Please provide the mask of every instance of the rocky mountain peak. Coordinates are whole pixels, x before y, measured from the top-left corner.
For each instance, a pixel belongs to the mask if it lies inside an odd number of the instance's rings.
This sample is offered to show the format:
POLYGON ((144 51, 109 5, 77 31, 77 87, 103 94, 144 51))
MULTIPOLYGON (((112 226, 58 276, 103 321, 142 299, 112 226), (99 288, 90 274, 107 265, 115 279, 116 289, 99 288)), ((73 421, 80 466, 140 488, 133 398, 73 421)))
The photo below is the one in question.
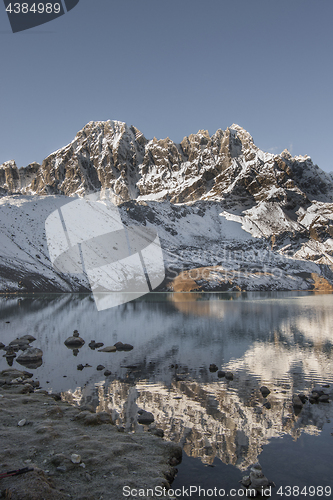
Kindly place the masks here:
MULTIPOLYGON (((43 228, 46 214, 58 204, 68 203, 64 196, 36 196, 52 194, 76 196, 105 188, 110 190, 114 202, 118 204, 124 224, 130 226, 134 224, 153 225, 157 230, 170 265, 177 259, 177 269, 182 270, 185 262, 188 269, 199 268, 199 275, 205 280, 202 269, 208 270, 214 282, 217 271, 222 274, 223 287, 236 286, 240 289, 261 289, 260 286, 305 289, 314 286, 313 276, 321 274, 320 265, 333 265, 333 177, 318 168, 308 156, 293 156, 286 150, 279 155, 264 152, 255 145, 250 134, 236 123, 224 130, 218 129, 212 136, 205 129, 187 136, 178 144, 168 138, 147 140, 137 128, 118 121, 94 121, 88 123, 68 145, 49 155, 41 165, 34 163, 18 170, 13 159, 0 166, 0 188, 2 215, 2 264, 9 289, 17 289, 11 283, 12 276, 26 276, 28 266, 30 276, 34 276, 35 268, 40 270, 38 280, 31 278, 27 286, 43 285, 50 275, 48 255, 44 252, 43 228), (247 248, 258 252, 258 281, 254 283, 253 274, 245 272, 237 283, 226 285, 225 269, 249 269, 248 258, 235 255, 231 259, 224 257, 225 244, 231 252, 247 248), (302 262, 293 264, 284 256, 282 269, 285 274, 275 283, 273 264, 277 255, 285 254, 302 262), (35 196, 18 197, 4 196, 15 193, 28 194, 35 196), (263 245, 269 249, 267 260, 261 253, 263 245), (40 221, 36 220, 35 204, 39 206, 40 221), (304 276, 304 259, 311 261, 304 276), (30 214, 25 207, 23 218, 21 203, 31 207, 30 214), (267 265, 267 274, 261 273, 262 261, 267 265), (297 277, 291 277, 288 270, 293 266, 297 277), (32 255, 32 260, 27 263, 26 255, 32 255), (40 230, 38 244, 35 232, 40 230), (42 269, 39 261, 44 258, 42 269)), ((55 279, 60 287, 78 290, 76 280, 68 284, 67 277, 53 277, 50 284, 55 279)), ((200 277, 199 282, 191 282, 195 290, 202 286, 200 277)), ((333 284, 330 268, 325 268, 326 275, 333 284)), ((188 278, 181 276, 182 287, 188 278)), ((221 285, 211 285, 209 277, 207 288, 221 285)))
POLYGON ((178 145, 169 138, 147 140, 140 130, 122 121, 91 121, 80 130, 72 142, 47 157, 41 165, 33 164, 18 171, 14 161, 4 163, 0 169, 0 188, 9 193, 18 191, 24 193, 79 195, 104 188, 112 189, 117 204, 132 200, 169 200, 173 203, 187 203, 199 200, 241 200, 253 203, 265 200, 290 205, 290 198, 298 199, 291 204, 305 203, 312 199, 331 202, 333 190, 332 177, 319 169, 307 156, 292 157, 286 149, 279 156, 263 152, 254 144, 252 136, 239 125, 233 124, 224 131, 219 129, 211 137, 207 130, 201 130, 184 138, 178 145))

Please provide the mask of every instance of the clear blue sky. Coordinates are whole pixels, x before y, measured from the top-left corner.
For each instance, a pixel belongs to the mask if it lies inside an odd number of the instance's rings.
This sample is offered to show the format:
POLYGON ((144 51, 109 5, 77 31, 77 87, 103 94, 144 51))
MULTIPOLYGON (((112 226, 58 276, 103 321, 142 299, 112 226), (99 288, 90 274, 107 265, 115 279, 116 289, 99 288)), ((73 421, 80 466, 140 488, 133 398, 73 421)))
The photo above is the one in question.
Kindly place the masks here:
POLYGON ((88 121, 113 119, 124 121, 139 128, 147 138, 170 138, 178 142, 185 136, 205 128, 211 133, 236 123, 248 130, 261 149, 278 153, 287 147, 293 155, 308 154, 323 170, 332 171, 333 103, 333 2, 329 0, 81 0, 75 8, 60 18, 31 30, 13 34, 1 0, 0 7, 0 163, 13 158, 19 167, 34 161, 40 162, 53 151, 69 143, 88 121))

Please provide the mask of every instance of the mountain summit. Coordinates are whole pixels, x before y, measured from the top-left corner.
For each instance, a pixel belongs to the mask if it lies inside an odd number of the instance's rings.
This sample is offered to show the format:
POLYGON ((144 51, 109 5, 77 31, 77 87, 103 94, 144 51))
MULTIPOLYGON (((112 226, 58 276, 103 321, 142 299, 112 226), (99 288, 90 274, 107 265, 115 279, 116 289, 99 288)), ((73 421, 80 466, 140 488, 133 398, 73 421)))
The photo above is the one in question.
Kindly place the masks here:
POLYGON ((333 177, 321 170, 308 156, 293 156, 286 150, 279 154, 266 153, 259 149, 248 132, 235 123, 224 131, 219 129, 211 137, 205 129, 185 137, 178 145, 169 138, 148 140, 137 128, 118 121, 88 122, 71 143, 48 156, 41 165, 34 163, 18 170, 14 161, 8 161, 0 166, 0 192, 2 237, 0 247, 0 273, 3 277, 2 289, 16 290, 18 281, 24 289, 47 289, 76 290, 89 287, 86 279, 56 274, 51 265, 42 229, 49 212, 76 197, 106 188, 112 193, 112 202, 118 205, 124 225, 142 225, 154 227, 159 234, 170 279, 166 286, 170 289, 308 289, 332 286, 333 244, 333 177), (192 279, 186 272, 197 269, 197 279, 192 279))
POLYGON ((169 138, 147 140, 137 128, 118 121, 89 122, 79 133, 71 143, 48 156, 41 165, 35 163, 19 170, 13 161, 7 162, 0 166, 0 187, 8 193, 19 192, 23 194, 62 194, 68 196, 79 195, 104 188, 112 189, 119 204, 131 200, 168 200, 172 203, 186 203, 201 200, 220 200, 234 196, 251 199, 257 202, 263 200, 306 203, 311 200, 333 201, 333 184, 331 176, 322 171, 306 156, 293 157, 286 151, 278 155, 265 153, 256 147, 250 134, 235 123, 224 131, 219 129, 211 137, 205 129, 184 138, 180 144, 176 144, 169 138))

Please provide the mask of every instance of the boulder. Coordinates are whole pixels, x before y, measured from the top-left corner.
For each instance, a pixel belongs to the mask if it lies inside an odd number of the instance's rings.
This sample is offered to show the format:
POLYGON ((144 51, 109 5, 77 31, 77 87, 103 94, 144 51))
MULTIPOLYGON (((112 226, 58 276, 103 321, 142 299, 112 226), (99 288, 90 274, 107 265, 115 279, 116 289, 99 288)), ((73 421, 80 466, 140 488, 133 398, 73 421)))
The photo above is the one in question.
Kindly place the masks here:
POLYGON ((154 422, 154 417, 152 413, 150 412, 145 411, 141 410, 137 420, 139 424, 148 425, 154 422))
POLYGON ((249 476, 244 476, 240 482, 246 489, 255 489, 257 493, 261 496, 263 489, 269 486, 275 487, 274 482, 268 480, 266 476, 263 474, 261 466, 258 462, 251 467, 249 476))
POLYGON ((114 346, 115 346, 117 351, 129 351, 133 349, 133 346, 130 344, 125 343, 125 344, 121 342, 117 342, 114 346))
POLYGON ((90 340, 92 341, 88 344, 91 349, 94 350, 98 348, 103 347, 103 342, 97 342, 94 340, 90 340))
POLYGON ((43 352, 41 349, 35 348, 28 348, 20 354, 17 358, 17 362, 20 364, 29 368, 37 368, 42 365, 42 360, 43 352))
POLYGON ((9 346, 18 346, 20 349, 20 347, 25 345, 29 345, 29 340, 27 339, 21 338, 17 338, 15 339, 9 343, 9 346))
POLYGON ((271 391, 265 386, 262 386, 260 389, 260 391, 263 397, 265 398, 269 395, 271 391))
POLYGON ((17 357, 17 361, 22 364, 25 362, 33 362, 37 361, 41 359, 43 355, 43 351, 41 349, 37 348, 33 348, 31 347, 23 352, 17 357))
POLYGON ((67 347, 72 348, 72 347, 74 348, 81 347, 85 342, 81 337, 77 337, 71 336, 66 339, 64 343, 67 347))
POLYGON ((114 346, 107 346, 103 348, 98 350, 98 352, 116 352, 117 350, 116 346, 112 345, 114 346))
POLYGON ((28 334, 26 335, 25 335, 21 337, 20 336, 20 340, 25 339, 29 341, 29 343, 30 343, 36 340, 37 339, 33 336, 28 334))
POLYGON ((303 393, 299 393, 298 396, 302 403, 305 404, 308 399, 306 395, 303 393))
POLYGON ((299 396, 297 395, 293 395, 292 401, 293 403, 293 407, 296 408, 303 408, 303 404, 299 396))

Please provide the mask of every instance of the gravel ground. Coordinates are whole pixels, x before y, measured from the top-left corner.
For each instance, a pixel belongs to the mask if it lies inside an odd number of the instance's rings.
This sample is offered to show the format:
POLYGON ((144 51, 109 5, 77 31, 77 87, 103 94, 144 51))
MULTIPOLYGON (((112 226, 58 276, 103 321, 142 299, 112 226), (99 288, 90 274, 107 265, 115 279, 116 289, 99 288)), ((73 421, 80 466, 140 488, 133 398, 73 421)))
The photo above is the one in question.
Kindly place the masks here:
POLYGON ((135 433, 120 432, 112 423, 110 415, 106 413, 95 414, 84 408, 76 408, 62 401, 56 400, 45 391, 38 390, 27 372, 10 369, 0 372, 0 474, 9 471, 28 467, 34 470, 24 474, 0 479, 0 498, 15 500, 62 500, 66 499, 89 500, 114 500, 130 498, 150 499, 161 498, 160 493, 163 486, 167 490, 177 471, 174 466, 181 461, 181 449, 178 445, 165 441, 149 432, 135 433))

